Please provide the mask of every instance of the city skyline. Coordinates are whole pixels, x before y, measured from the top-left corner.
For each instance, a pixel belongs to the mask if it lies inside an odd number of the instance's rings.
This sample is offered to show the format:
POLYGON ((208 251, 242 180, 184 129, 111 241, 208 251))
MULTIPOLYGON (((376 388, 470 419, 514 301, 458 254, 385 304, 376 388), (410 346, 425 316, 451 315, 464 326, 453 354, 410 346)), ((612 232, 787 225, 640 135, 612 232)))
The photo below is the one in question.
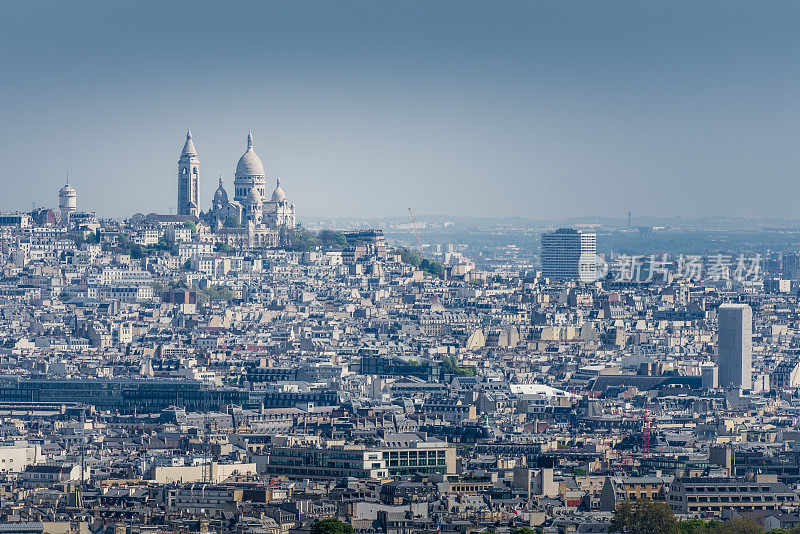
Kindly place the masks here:
POLYGON ((248 2, 244 1, 0 2, 0 404, 0 534, 615 534, 800 534, 800 229, 797 133, 800 40, 798 3, 501 0, 248 2))
POLYGON ((204 168, 198 199, 203 207, 209 203, 220 175, 231 181, 243 133, 251 129, 259 140, 268 180, 279 177, 293 184, 293 198, 303 207, 297 217, 402 216, 410 205, 419 214, 506 216, 545 219, 591 215, 618 216, 628 210, 656 217, 714 215, 793 218, 799 161, 794 151, 797 75, 793 60, 800 45, 792 23, 799 8, 791 4, 694 3, 592 5, 553 3, 446 3, 381 7, 355 2, 301 6, 273 4, 115 4, 33 2, 0 6, 0 68, 10 82, 0 86, 0 121, 0 177, 9 189, 0 210, 28 209, 33 202, 51 207, 68 171, 85 207, 105 217, 125 218, 136 212, 166 212, 174 203, 174 162, 187 128, 192 128, 204 168))

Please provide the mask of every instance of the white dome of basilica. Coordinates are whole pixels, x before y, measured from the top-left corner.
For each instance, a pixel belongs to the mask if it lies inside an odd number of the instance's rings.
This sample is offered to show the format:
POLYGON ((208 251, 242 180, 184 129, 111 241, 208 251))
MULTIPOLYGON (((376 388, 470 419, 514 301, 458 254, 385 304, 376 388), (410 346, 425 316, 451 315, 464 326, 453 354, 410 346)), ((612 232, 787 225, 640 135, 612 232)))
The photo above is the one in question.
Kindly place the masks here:
POLYGON ((238 162, 236 170, 236 177, 255 176, 264 177, 265 173, 261 159, 258 156, 253 149, 253 141, 252 132, 248 136, 248 145, 247 149, 238 162))
POLYGON ((277 186, 272 194, 271 201, 275 203, 284 201, 286 198, 286 196, 280 185, 280 180, 278 177, 277 182, 277 186))

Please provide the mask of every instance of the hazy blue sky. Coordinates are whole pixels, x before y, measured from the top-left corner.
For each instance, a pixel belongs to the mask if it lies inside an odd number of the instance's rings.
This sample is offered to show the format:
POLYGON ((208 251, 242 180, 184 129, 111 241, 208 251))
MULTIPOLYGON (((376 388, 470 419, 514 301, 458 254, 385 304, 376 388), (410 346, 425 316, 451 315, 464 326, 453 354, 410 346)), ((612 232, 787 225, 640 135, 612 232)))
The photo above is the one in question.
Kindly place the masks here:
POLYGON ((201 208, 207 210, 220 172, 231 192, 234 169, 251 127, 270 182, 277 175, 302 216, 403 216, 410 205, 420 214, 515 216, 547 218, 587 215, 685 215, 798 216, 800 165, 800 2, 675 1, 497 2, 197 2, 49 2, 0 0, 0 210, 27 209, 33 202, 54 207, 68 169, 79 195, 79 208, 118 218, 137 212, 165 212, 175 204, 177 161, 187 127, 191 127, 201 163, 201 208))

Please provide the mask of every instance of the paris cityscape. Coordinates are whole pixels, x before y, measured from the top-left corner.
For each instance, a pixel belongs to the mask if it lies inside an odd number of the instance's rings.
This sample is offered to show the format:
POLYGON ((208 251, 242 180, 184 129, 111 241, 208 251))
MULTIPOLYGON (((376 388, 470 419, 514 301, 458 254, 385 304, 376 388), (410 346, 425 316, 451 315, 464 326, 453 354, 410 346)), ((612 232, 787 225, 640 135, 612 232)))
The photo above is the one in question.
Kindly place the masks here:
POLYGON ((0 534, 796 534, 800 532, 800 161, 796 148, 800 7, 790 3, 434 2, 427 4, 231 2, 37 2, 0 2, 0 295, 0 534))

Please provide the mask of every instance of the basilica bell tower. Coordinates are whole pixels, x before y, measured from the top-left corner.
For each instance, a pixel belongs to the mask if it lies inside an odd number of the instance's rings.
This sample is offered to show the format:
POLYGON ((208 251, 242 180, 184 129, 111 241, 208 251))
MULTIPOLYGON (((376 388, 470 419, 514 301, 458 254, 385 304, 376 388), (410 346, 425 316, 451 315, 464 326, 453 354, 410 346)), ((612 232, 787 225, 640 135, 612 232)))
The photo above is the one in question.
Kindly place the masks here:
POLYGON ((186 141, 180 156, 178 166, 178 183, 177 214, 198 216, 199 212, 198 192, 199 188, 199 160, 192 139, 191 130, 187 130, 186 141))

